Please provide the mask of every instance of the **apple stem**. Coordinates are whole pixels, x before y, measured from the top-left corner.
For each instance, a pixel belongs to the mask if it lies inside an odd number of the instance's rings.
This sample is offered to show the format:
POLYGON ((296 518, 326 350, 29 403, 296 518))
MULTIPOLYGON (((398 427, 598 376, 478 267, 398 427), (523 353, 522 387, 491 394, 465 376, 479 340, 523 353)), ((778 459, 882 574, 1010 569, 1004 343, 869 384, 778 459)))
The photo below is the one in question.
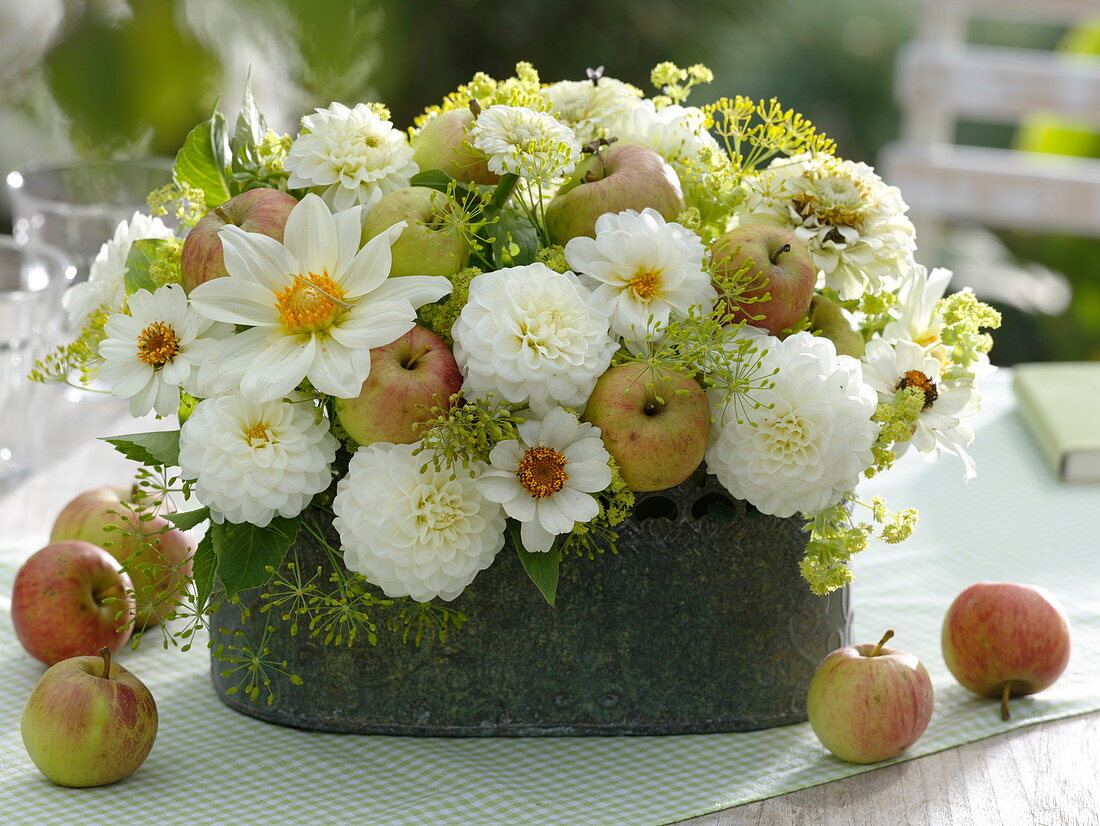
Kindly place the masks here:
POLYGON ((778 263, 778 257, 783 254, 791 251, 791 247, 789 243, 786 243, 778 249, 770 258, 770 261, 773 265, 778 263))
POLYGON ((879 655, 885 643, 893 637, 895 633, 893 629, 888 629, 872 651, 869 656, 874 657, 879 655))
POLYGON ((423 356, 432 351, 432 346, 426 346, 416 354, 404 360, 401 364, 402 367, 410 370, 414 368, 423 356))
POLYGON ((228 224, 236 224, 225 212, 221 206, 216 206, 213 211, 216 215, 228 224))
POLYGON ((1001 709, 1001 717, 1002 721, 1009 721, 1011 717, 1009 709, 1008 702, 1010 695, 1011 685, 1011 681, 1006 681, 1003 686, 1001 694, 1001 701, 1000 705, 1001 709))
POLYGON ((110 679, 111 661, 111 656, 109 648, 103 647, 99 652, 103 659, 104 667, 103 678, 110 679))

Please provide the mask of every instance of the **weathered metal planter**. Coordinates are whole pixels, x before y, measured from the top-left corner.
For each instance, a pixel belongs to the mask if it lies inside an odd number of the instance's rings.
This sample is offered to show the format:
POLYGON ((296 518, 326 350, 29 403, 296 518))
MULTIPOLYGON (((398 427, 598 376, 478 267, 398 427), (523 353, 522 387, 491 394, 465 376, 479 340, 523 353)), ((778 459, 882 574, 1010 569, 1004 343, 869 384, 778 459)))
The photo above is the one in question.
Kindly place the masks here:
MULTIPOLYGON (((526 576, 509 544, 452 605, 466 613, 470 621, 441 644, 434 636, 417 647, 380 627, 377 646, 360 639, 352 647, 326 646, 302 632, 292 637, 287 626, 269 614, 258 620, 259 594, 242 594, 254 617, 242 624, 239 606, 223 605, 211 626, 242 631, 257 648, 266 625, 275 627, 266 645, 305 680, 301 687, 277 676, 272 684, 276 697, 273 705, 226 693, 231 683, 219 675, 225 664, 213 661, 214 684, 224 703, 245 714, 279 724, 327 731, 435 736, 510 736, 672 734, 752 730, 805 721, 805 693, 814 669, 826 653, 847 642, 850 616, 846 589, 826 598, 813 596, 796 569, 806 540, 800 519, 777 519, 727 497, 715 480, 700 474, 673 490, 639 496, 637 515, 622 527, 619 555, 563 559, 556 607, 549 606, 526 576)), ((323 557, 318 551, 302 545, 298 554, 303 565, 323 557)))

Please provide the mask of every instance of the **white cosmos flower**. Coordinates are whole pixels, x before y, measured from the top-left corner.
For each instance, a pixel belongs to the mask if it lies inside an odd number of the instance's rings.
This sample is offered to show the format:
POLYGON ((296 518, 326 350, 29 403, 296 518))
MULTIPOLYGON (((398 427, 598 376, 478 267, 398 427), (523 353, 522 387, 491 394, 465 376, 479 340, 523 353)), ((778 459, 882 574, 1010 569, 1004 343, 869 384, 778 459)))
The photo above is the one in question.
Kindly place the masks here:
POLYGON ((112 384, 111 393, 117 397, 130 399, 130 414, 136 418, 154 411, 160 416, 170 415, 178 410, 180 388, 195 393, 198 369, 219 341, 232 333, 232 327, 200 316, 189 307, 183 286, 172 284, 160 288, 153 294, 139 289, 128 298, 129 314, 113 314, 105 325, 105 339, 100 343, 99 352, 104 361, 99 374, 100 378, 112 384))
POLYGON ((241 377, 240 391, 254 402, 282 398, 307 378, 319 392, 345 398, 356 396, 370 371, 370 349, 394 341, 413 327, 416 309, 451 292, 447 278, 428 276, 387 277, 391 266, 390 248, 405 224, 398 223, 359 248, 361 226, 358 206, 334 216, 319 197, 310 193, 289 213, 282 242, 229 225, 220 231, 228 277, 213 279, 193 289, 189 297, 196 310, 211 319, 249 326, 223 345, 221 360, 226 370, 241 377))
POLYGON ((149 239, 168 239, 173 237, 173 231, 158 218, 135 212, 129 221, 120 222, 110 240, 103 244, 90 268, 88 280, 71 286, 62 297, 70 324, 78 326, 88 314, 105 304, 115 309, 119 308, 125 296, 126 261, 134 241, 149 239))
POLYGON ((196 480, 195 495, 209 508, 214 522, 250 523, 260 527, 267 526, 276 515, 290 519, 298 515, 316 494, 328 488, 332 478, 330 469, 338 444, 324 419, 318 420, 313 405, 280 401, 254 403, 237 394, 202 400, 181 428, 179 462, 183 477, 196 480))
POLYGON ((641 90, 613 78, 601 77, 596 81, 560 81, 541 89, 541 96, 551 104, 551 113, 573 130, 576 138, 582 145, 608 135, 610 130, 624 118, 642 95, 641 90))
POLYGON ((706 115, 701 109, 673 104, 657 109, 652 100, 646 99, 636 103, 620 120, 610 132, 624 143, 642 145, 656 152, 669 162, 674 164, 694 161, 702 150, 719 150, 719 144, 706 128, 706 115))
POLYGON ((803 331, 784 340, 766 335, 756 343, 767 350, 761 358, 761 375, 770 376, 773 388, 753 392, 753 399, 765 405, 738 418, 738 410, 723 406, 722 391, 708 391, 716 418, 706 459, 707 468, 733 496, 746 500, 764 513, 787 518, 799 512, 810 514, 833 505, 856 487, 861 472, 872 464, 871 448, 879 429, 871 419, 877 407, 876 393, 863 379, 860 361, 837 353, 831 341, 803 331))
POLYGON ((963 463, 965 479, 976 477, 976 465, 965 449, 974 438, 973 430, 962 420, 980 412, 980 398, 973 386, 959 382, 941 381, 941 361, 914 341, 899 341, 892 345, 878 338, 868 343, 864 359, 866 380, 877 391, 880 401, 891 401, 902 387, 915 387, 924 394, 924 403, 909 441, 897 447, 901 454, 911 445, 921 453, 932 456, 942 452, 958 456, 963 463))
POLYGON ((804 154, 773 161, 766 170, 745 179, 747 196, 736 217, 741 224, 768 222, 790 228, 809 248, 819 269, 824 275, 824 285, 836 290, 843 299, 859 298, 864 292, 895 288, 912 266, 915 247, 914 227, 906 215, 908 209, 896 187, 886 185, 870 166, 825 155, 804 154))
POLYGON ((595 238, 577 237, 567 241, 565 255, 570 267, 586 276, 594 286, 592 302, 609 312, 612 333, 628 340, 651 339, 672 317, 685 318, 693 305, 709 310, 717 296, 709 275, 703 269, 704 245, 696 234, 677 223, 668 222, 655 210, 647 208, 640 213, 633 210, 601 215, 595 222, 595 238))
POLYGON ((493 561, 504 543, 505 519, 502 509, 479 491, 475 479, 487 466, 477 461, 468 468, 433 467, 428 453, 414 455, 417 444, 376 443, 356 450, 346 475, 340 482, 333 506, 336 517, 332 522, 340 535, 345 565, 381 588, 390 597, 409 596, 423 603, 438 597, 452 601, 493 561))
POLYGON ((463 391, 471 400, 493 396, 512 403, 529 404, 537 414, 544 414, 557 404, 582 409, 599 377, 605 372, 617 347, 609 332, 607 312, 592 303, 590 295, 572 272, 558 273, 541 263, 478 274, 469 284, 469 297, 451 331, 454 342, 454 354, 464 376, 463 391))
POLYGON ((492 450, 489 457, 492 468, 481 476, 477 485, 489 500, 501 503, 507 515, 521 523, 521 541, 528 552, 548 552, 556 536, 570 532, 576 523, 589 521, 599 514, 599 505, 592 495, 606 489, 612 478, 608 463, 609 455, 602 441, 599 428, 581 422, 571 413, 558 407, 551 410, 542 421, 529 420, 518 426, 520 439, 500 442, 492 450))
POLYGON ((495 105, 487 108, 479 115, 471 131, 471 142, 474 147, 488 155, 488 169, 499 175, 510 173, 530 181, 547 182, 563 178, 572 172, 580 156, 580 146, 571 130, 549 114, 522 107, 495 105))
POLYGON ((312 188, 321 192, 324 199, 333 210, 344 210, 358 204, 369 210, 384 194, 409 185, 409 180, 418 170, 405 134, 380 117, 365 104, 359 104, 351 109, 335 101, 328 109, 316 109, 315 113, 301 118, 302 130, 291 146, 285 161, 285 169, 289 172, 288 185, 292 188, 312 188))

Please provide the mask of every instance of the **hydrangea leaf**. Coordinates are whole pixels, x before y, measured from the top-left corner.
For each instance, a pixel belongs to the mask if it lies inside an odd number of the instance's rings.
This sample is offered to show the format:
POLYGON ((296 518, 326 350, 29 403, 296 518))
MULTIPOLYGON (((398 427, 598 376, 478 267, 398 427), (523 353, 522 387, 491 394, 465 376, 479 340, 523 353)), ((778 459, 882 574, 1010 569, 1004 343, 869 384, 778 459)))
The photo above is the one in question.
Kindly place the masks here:
POLYGON ((166 518, 174 524, 176 528, 186 531, 191 529, 210 518, 210 511, 208 507, 202 507, 191 511, 166 514, 166 518))
POLYGON ((556 543, 548 552, 536 553, 528 552, 523 545, 518 524, 509 520, 509 532, 518 556, 525 571, 551 606, 555 605, 557 587, 559 578, 560 550, 556 543))
POLYGON ((201 614, 205 608, 210 595, 213 590, 215 575, 217 567, 217 557, 212 536, 213 532, 209 531, 200 541, 195 550, 192 561, 192 577, 195 585, 196 607, 196 612, 201 614))
POLYGON ((133 242, 126 261, 125 289, 127 296, 139 290, 144 289, 154 293, 158 286, 151 274, 151 267, 156 260, 159 249, 166 242, 162 239, 142 239, 133 242))
POLYGON ((179 430, 176 431, 160 431, 122 435, 103 439, 126 457, 131 460, 150 467, 167 466, 179 466, 179 430))
POLYGON ((232 596, 239 591, 263 585, 271 578, 272 570, 280 565, 284 555, 293 543, 298 533, 300 521, 276 516, 266 527, 260 527, 247 523, 211 523, 209 531, 217 557, 217 574, 223 585, 228 596, 232 596))
POLYGON ((230 162, 230 155, 225 118, 216 109, 211 118, 192 129, 175 159, 173 174, 177 184, 191 186, 203 191, 207 208, 212 209, 228 200, 232 196, 224 173, 230 162))

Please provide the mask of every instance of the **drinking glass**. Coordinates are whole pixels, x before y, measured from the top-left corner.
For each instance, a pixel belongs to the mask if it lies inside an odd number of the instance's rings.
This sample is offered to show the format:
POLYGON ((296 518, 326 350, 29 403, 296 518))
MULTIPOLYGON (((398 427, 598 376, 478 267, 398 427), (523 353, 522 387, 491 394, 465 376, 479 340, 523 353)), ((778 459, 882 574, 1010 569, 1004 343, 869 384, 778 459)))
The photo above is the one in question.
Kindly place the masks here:
POLYGON ((60 296, 75 276, 75 267, 64 253, 48 245, 35 241, 19 242, 11 236, 0 235, 0 489, 6 488, 32 470, 49 427, 50 412, 65 405, 62 388, 30 381, 28 375, 37 361, 61 344, 64 315, 60 296))
POLYGON ((11 201, 14 237, 20 242, 39 241, 52 245, 68 255, 77 268, 77 281, 87 278, 90 267, 101 247, 113 234, 120 221, 129 219, 135 211, 147 211, 147 194, 171 181, 171 160, 155 158, 140 161, 98 161, 84 160, 30 166, 8 174, 7 183, 11 201))

